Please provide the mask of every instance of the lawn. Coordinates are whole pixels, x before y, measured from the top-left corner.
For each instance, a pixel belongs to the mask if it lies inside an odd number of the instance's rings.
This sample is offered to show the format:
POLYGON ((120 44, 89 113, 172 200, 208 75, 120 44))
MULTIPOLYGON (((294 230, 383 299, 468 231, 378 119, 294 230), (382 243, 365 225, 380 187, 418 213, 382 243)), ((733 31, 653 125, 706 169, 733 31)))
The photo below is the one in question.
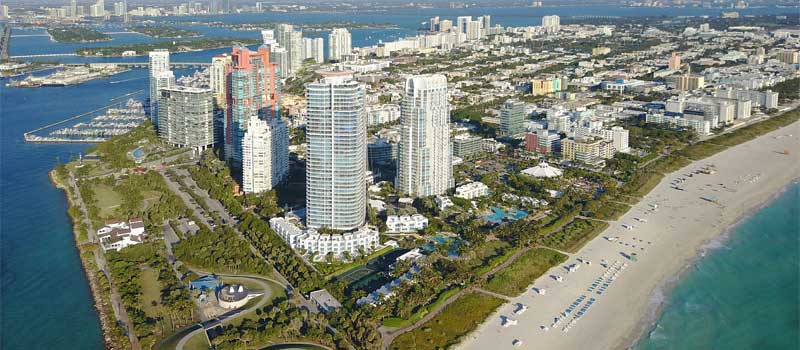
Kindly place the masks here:
POLYGON ((407 326, 416 322, 426 315, 426 314, 435 309, 442 303, 462 289, 461 287, 457 286, 450 289, 448 289, 440 293, 434 301, 427 305, 421 308, 407 319, 405 319, 394 317, 389 317, 382 320, 382 324, 387 327, 393 327, 398 328, 407 326))
POLYGON ((158 281, 158 272, 149 266, 143 265, 140 276, 141 285, 142 301, 141 303, 143 311, 149 316, 155 318, 161 313, 161 309, 159 305, 161 285, 158 281))
POLYGON ((592 239, 609 226, 609 224, 605 222, 581 219, 577 219, 565 226, 559 231, 553 233, 544 239, 544 244, 549 247, 556 249, 573 253, 577 252, 582 246, 592 239))
POLYGON ((550 268, 566 261, 568 257, 561 253, 545 248, 537 248, 528 251, 519 256, 514 262, 489 278, 485 285, 486 289, 495 292, 512 297, 519 295, 525 291, 527 287, 537 278, 544 274, 550 268))
POLYGON ((458 299, 444 308, 439 314, 421 326, 396 338, 389 348, 395 350, 413 349, 418 350, 431 350, 448 348, 460 342, 462 338, 477 327, 505 301, 502 299, 476 292, 471 292, 463 295, 458 299))
POLYGON ((208 350, 210 347, 208 343, 207 337, 203 332, 199 332, 188 340, 185 344, 184 349, 187 350, 208 350))
POLYGON ((97 206, 100 210, 99 216, 103 218, 108 217, 116 217, 115 210, 121 203, 121 198, 119 194, 114 191, 112 187, 105 184, 98 184, 93 187, 97 201, 97 206))

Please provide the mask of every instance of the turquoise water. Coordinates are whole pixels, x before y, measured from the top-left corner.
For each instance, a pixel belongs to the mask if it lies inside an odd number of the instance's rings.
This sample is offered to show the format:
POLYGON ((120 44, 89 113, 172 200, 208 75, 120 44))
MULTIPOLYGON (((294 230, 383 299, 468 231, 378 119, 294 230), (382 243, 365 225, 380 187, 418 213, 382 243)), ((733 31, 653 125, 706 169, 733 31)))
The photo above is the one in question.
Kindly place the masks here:
POLYGON ((522 210, 517 209, 509 211, 505 211, 505 210, 499 207, 490 207, 493 213, 486 216, 488 220, 494 223, 499 223, 506 219, 511 221, 515 221, 523 218, 529 214, 522 210))
MULTIPOLYGON (((83 275, 72 235, 65 196, 48 182, 47 172, 60 161, 65 161, 85 150, 89 145, 33 144, 25 143, 22 137, 23 132, 109 104, 111 98, 147 88, 147 70, 135 69, 113 77, 91 81, 77 86, 31 89, 5 88, 6 79, 0 79, 0 266, 2 270, 0 291, 0 349, 27 349, 94 350, 103 348, 102 337, 86 279, 83 275)), ((375 31, 369 30, 353 30, 354 46, 368 45, 415 33, 419 23, 432 15, 447 16, 492 14, 492 22, 508 26, 537 25, 544 14, 575 15, 616 15, 621 16, 706 14, 719 15, 719 10, 666 9, 568 6, 542 9, 493 9, 489 8, 392 11, 392 13, 292 14, 292 21, 321 22, 336 19, 399 24, 399 29, 375 31)), ((142 43, 160 40, 129 34, 115 34, 112 42, 85 44, 63 44, 50 42, 46 37, 11 38, 10 55, 19 55, 75 52, 75 47, 142 43)), ((208 62, 212 56, 231 49, 217 49, 171 55, 175 62, 208 62)), ((230 36, 258 38, 258 31, 236 31, 195 26, 206 37, 230 36)), ((110 58, 60 57, 63 62, 144 62, 147 57, 110 58)), ((266 14, 240 17, 241 20, 287 20, 286 14, 266 14)), ((743 13, 780 13, 792 10, 768 9, 739 11, 743 13)), ((42 30, 15 30, 14 34, 35 34, 42 30)), ((229 22, 238 17, 223 16, 222 20, 229 22)), ((175 75, 183 75, 191 72, 181 71, 175 75)), ((109 25, 108 31, 119 29, 109 25)))
POLYGON ((717 248, 712 250, 684 275, 667 299, 665 307, 653 330, 634 347, 638 350, 695 349, 758 350, 800 349, 800 275, 798 271, 800 263, 800 183, 794 183, 775 200, 744 221, 731 232, 730 237, 717 248))

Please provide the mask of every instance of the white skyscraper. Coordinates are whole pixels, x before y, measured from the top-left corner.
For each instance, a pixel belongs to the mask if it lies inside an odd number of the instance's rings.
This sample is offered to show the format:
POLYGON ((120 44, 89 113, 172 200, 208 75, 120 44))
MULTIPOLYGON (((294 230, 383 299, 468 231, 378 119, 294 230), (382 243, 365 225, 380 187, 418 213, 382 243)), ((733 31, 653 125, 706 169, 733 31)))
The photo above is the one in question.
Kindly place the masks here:
POLYGON ((317 63, 324 63, 324 42, 322 38, 303 38, 303 59, 313 59, 317 63))
POLYGON ((271 45, 275 43, 276 43, 275 35, 274 34, 274 30, 261 30, 262 41, 264 45, 270 46, 271 45))
POLYGON ((453 185, 449 106, 446 77, 442 74, 414 76, 407 79, 405 85, 405 94, 401 109, 401 136, 399 144, 398 164, 396 186, 399 191, 411 196, 422 197, 444 194, 453 185))
POLYGON ((252 117, 248 122, 247 130, 244 136, 242 148, 243 153, 242 186, 245 193, 258 193, 270 190, 280 183, 288 173, 288 133, 286 125, 280 118, 273 118, 268 122, 252 117))
POLYGON ((281 24, 278 28, 276 41, 285 49, 288 60, 288 64, 284 65, 280 65, 282 75, 288 76, 293 74, 302 67, 303 55, 303 48, 302 31, 294 31, 294 26, 289 24, 281 24))
POLYGON ((150 99, 150 106, 151 120, 155 126, 157 125, 158 109, 158 104, 159 96, 158 91, 160 88, 171 87, 174 82, 174 76, 170 70, 170 60, 169 51, 164 49, 158 49, 149 53, 150 84, 150 89, 149 93, 150 99), (168 79, 172 74, 172 80, 168 79))
POLYGON ((458 33, 462 33, 466 34, 468 29, 468 27, 467 29, 468 23, 472 21, 472 17, 470 16, 458 16, 456 20, 456 30, 458 33))
POLYGON ((546 32, 550 33, 554 33, 560 31, 560 17, 556 15, 549 16, 542 16, 542 26, 546 32))
POLYGON ((365 174, 367 170, 367 122, 365 106, 365 88, 353 79, 351 72, 330 72, 322 74, 323 78, 320 82, 307 84, 307 118, 306 131, 308 147, 307 154, 307 181, 306 186, 307 226, 314 228, 326 227, 341 230, 351 230, 364 225, 366 210, 366 185, 365 174))
POLYGON ((104 0, 98 0, 96 3, 90 6, 90 16, 93 17, 103 17, 105 14, 105 7, 104 0))
POLYGON ((619 152, 625 153, 629 152, 629 131, 620 126, 615 126, 611 128, 612 134, 612 140, 614 148, 619 152))
POLYGON ((350 32, 344 28, 334 28, 329 35, 329 59, 334 60, 341 60, 342 56, 345 55, 350 54, 352 50, 352 41, 350 32))

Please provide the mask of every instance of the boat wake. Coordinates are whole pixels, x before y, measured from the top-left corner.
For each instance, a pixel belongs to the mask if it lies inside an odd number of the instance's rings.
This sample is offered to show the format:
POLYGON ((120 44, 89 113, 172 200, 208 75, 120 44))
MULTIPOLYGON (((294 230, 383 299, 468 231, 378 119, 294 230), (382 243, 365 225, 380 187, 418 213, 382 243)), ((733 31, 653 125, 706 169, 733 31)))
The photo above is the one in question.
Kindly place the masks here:
POLYGON ((131 81, 135 80, 144 79, 143 77, 139 77, 135 78, 127 79, 124 80, 112 81, 109 83, 114 84, 125 82, 131 81))

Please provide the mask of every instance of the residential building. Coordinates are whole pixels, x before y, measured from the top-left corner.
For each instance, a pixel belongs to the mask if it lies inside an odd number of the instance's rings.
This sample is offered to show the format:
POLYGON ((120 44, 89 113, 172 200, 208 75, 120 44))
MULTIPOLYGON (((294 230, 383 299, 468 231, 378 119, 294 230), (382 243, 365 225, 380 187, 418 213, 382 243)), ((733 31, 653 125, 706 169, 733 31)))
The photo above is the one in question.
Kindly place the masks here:
POLYGON ((593 130, 586 136, 600 136, 606 141, 612 142, 613 147, 616 152, 621 152, 625 153, 629 152, 629 131, 620 126, 615 126, 610 129, 593 130))
POLYGON ((675 81, 676 89, 683 91, 689 91, 703 88, 705 85, 705 80, 704 76, 698 75, 691 75, 687 74, 676 77, 675 81))
POLYGON ((710 134, 711 126, 711 122, 705 119, 701 116, 686 115, 684 116, 670 116, 662 114, 652 113, 648 113, 646 116, 646 122, 664 125, 669 125, 673 127, 686 128, 693 131, 700 136, 705 136, 710 134))
POLYGON ((460 158, 467 158, 482 152, 482 139, 477 137, 470 136, 469 134, 459 134, 454 137, 452 141, 453 156, 460 158))
POLYGON ((561 157, 563 160, 578 161, 591 166, 603 167, 605 164, 605 159, 609 159, 613 157, 614 152, 612 143, 596 137, 589 137, 587 138, 569 138, 561 141, 561 157))
POLYGON ((199 152, 211 147, 215 144, 214 123, 214 105, 212 91, 209 89, 179 86, 165 88, 160 90, 158 125, 158 134, 164 142, 177 147, 191 148, 199 152))
POLYGON ((678 71, 680 70, 682 65, 681 61, 681 57, 677 52, 673 52, 671 56, 668 60, 668 69, 672 71, 678 71))
POLYGON ((534 151, 540 154, 545 154, 560 153, 561 149, 561 138, 560 133, 544 129, 540 129, 533 133, 526 134, 526 151, 534 151))
POLYGON ((105 226, 97 230, 97 236, 104 251, 114 250, 119 251, 129 246, 135 245, 143 242, 147 236, 145 230, 143 221, 137 217, 126 222, 124 221, 112 221, 106 222, 105 226))
POLYGON ((367 106, 368 124, 370 126, 375 126, 387 123, 396 121, 400 119, 401 110, 401 106, 396 104, 383 104, 381 105, 367 106))
POLYGON ((280 67, 283 74, 290 77, 302 67, 303 55, 303 48, 302 31, 294 31, 294 26, 290 24, 280 24, 278 27, 276 40, 278 44, 286 50, 286 57, 289 63, 285 64, 281 63, 280 67))
POLYGON ((340 234, 321 234, 315 228, 302 229, 288 219, 277 217, 270 219, 270 227, 293 249, 299 252, 319 258, 324 258, 327 254, 332 254, 334 258, 341 258, 346 253, 352 256, 359 256, 363 253, 367 254, 380 247, 380 233, 375 229, 367 226, 361 227, 354 231, 340 234))
POLYGON ((481 182, 471 182, 457 187, 455 191, 455 197, 466 199, 472 199, 480 197, 487 196, 491 193, 489 189, 486 185, 481 182))
POLYGON ((328 38, 329 50, 329 60, 341 60, 343 55, 349 55, 352 50, 352 38, 350 32, 344 28, 334 28, 330 33, 328 38))
POLYGON ((783 50, 776 53, 776 58, 781 62, 788 64, 796 64, 800 63, 800 51, 794 50, 783 50))
POLYGON ((257 51, 251 51, 244 47, 234 47, 231 57, 232 63, 227 85, 226 106, 224 125, 224 154, 236 176, 242 172, 242 143, 250 119, 255 118, 267 121, 280 117, 278 100, 280 88, 280 81, 277 75, 278 66, 270 61, 270 53, 269 48, 261 46, 257 51))
POLYGON ((453 161, 450 140, 450 119, 446 77, 442 75, 422 75, 408 78, 405 85, 405 94, 401 109, 401 135, 399 143, 396 187, 400 192, 411 196, 426 197, 445 193, 453 184, 452 167, 448 166, 453 161))
POLYGON ((428 219, 420 214, 415 214, 410 216, 406 215, 399 216, 393 215, 388 216, 386 222, 387 228, 387 232, 392 233, 402 233, 419 231, 425 229, 428 225, 428 219))
POLYGON ((533 95, 545 95, 557 92, 562 90, 567 86, 561 78, 549 77, 551 78, 535 79, 531 81, 532 89, 531 91, 533 95))
POLYGON ((231 72, 232 60, 230 54, 224 53, 226 54, 217 55, 212 58, 212 62, 209 71, 209 85, 213 93, 215 102, 218 108, 224 109, 226 102, 227 86, 228 78, 231 72))
POLYGON ((306 134, 308 147, 307 154, 307 181, 306 185, 307 227, 318 228, 324 227, 340 230, 352 230, 364 225, 366 210, 366 179, 367 163, 365 95, 365 88, 353 79, 352 72, 325 72, 321 81, 306 85, 307 109, 306 134))
POLYGON ((500 134, 503 136, 510 137, 524 132, 525 128, 524 123, 526 118, 525 103, 515 99, 511 99, 506 101, 502 107, 500 114, 500 134))
POLYGON ((556 15, 552 15, 548 16, 542 16, 542 27, 546 33, 556 33, 560 31, 560 17, 556 15))
POLYGON ((377 166, 392 163, 395 159, 395 153, 394 148, 396 147, 385 139, 379 138, 367 145, 368 151, 368 161, 370 169, 377 166))
POLYGON ((324 63, 324 42, 322 38, 303 38, 303 60, 309 59, 313 59, 314 63, 324 63))
POLYGON ((243 140, 242 150, 243 154, 242 179, 242 187, 245 193, 259 193, 270 190, 276 186, 286 178, 289 169, 288 162, 288 133, 286 124, 279 118, 273 118, 268 121, 252 118, 247 121, 248 125, 243 140))
POLYGON ((153 125, 157 127, 158 109, 159 89, 171 86, 171 82, 175 82, 174 81, 174 75, 171 81, 166 73, 170 72, 170 55, 168 50, 164 49, 159 49, 149 52, 149 77, 150 81, 149 88, 150 114, 153 125))
POLYGON ((97 2, 89 7, 89 11, 90 17, 104 17, 105 15, 105 7, 104 0, 97 0, 97 2))
POLYGON ((752 107, 761 107, 769 109, 776 108, 778 107, 779 97, 779 93, 770 90, 762 91, 731 87, 724 87, 716 90, 714 96, 722 98, 735 99, 742 101, 749 100, 751 101, 752 107))
POLYGON ((569 115, 560 113, 548 113, 546 120, 547 120, 547 129, 555 131, 561 133, 570 131, 571 127, 571 119, 569 115))

